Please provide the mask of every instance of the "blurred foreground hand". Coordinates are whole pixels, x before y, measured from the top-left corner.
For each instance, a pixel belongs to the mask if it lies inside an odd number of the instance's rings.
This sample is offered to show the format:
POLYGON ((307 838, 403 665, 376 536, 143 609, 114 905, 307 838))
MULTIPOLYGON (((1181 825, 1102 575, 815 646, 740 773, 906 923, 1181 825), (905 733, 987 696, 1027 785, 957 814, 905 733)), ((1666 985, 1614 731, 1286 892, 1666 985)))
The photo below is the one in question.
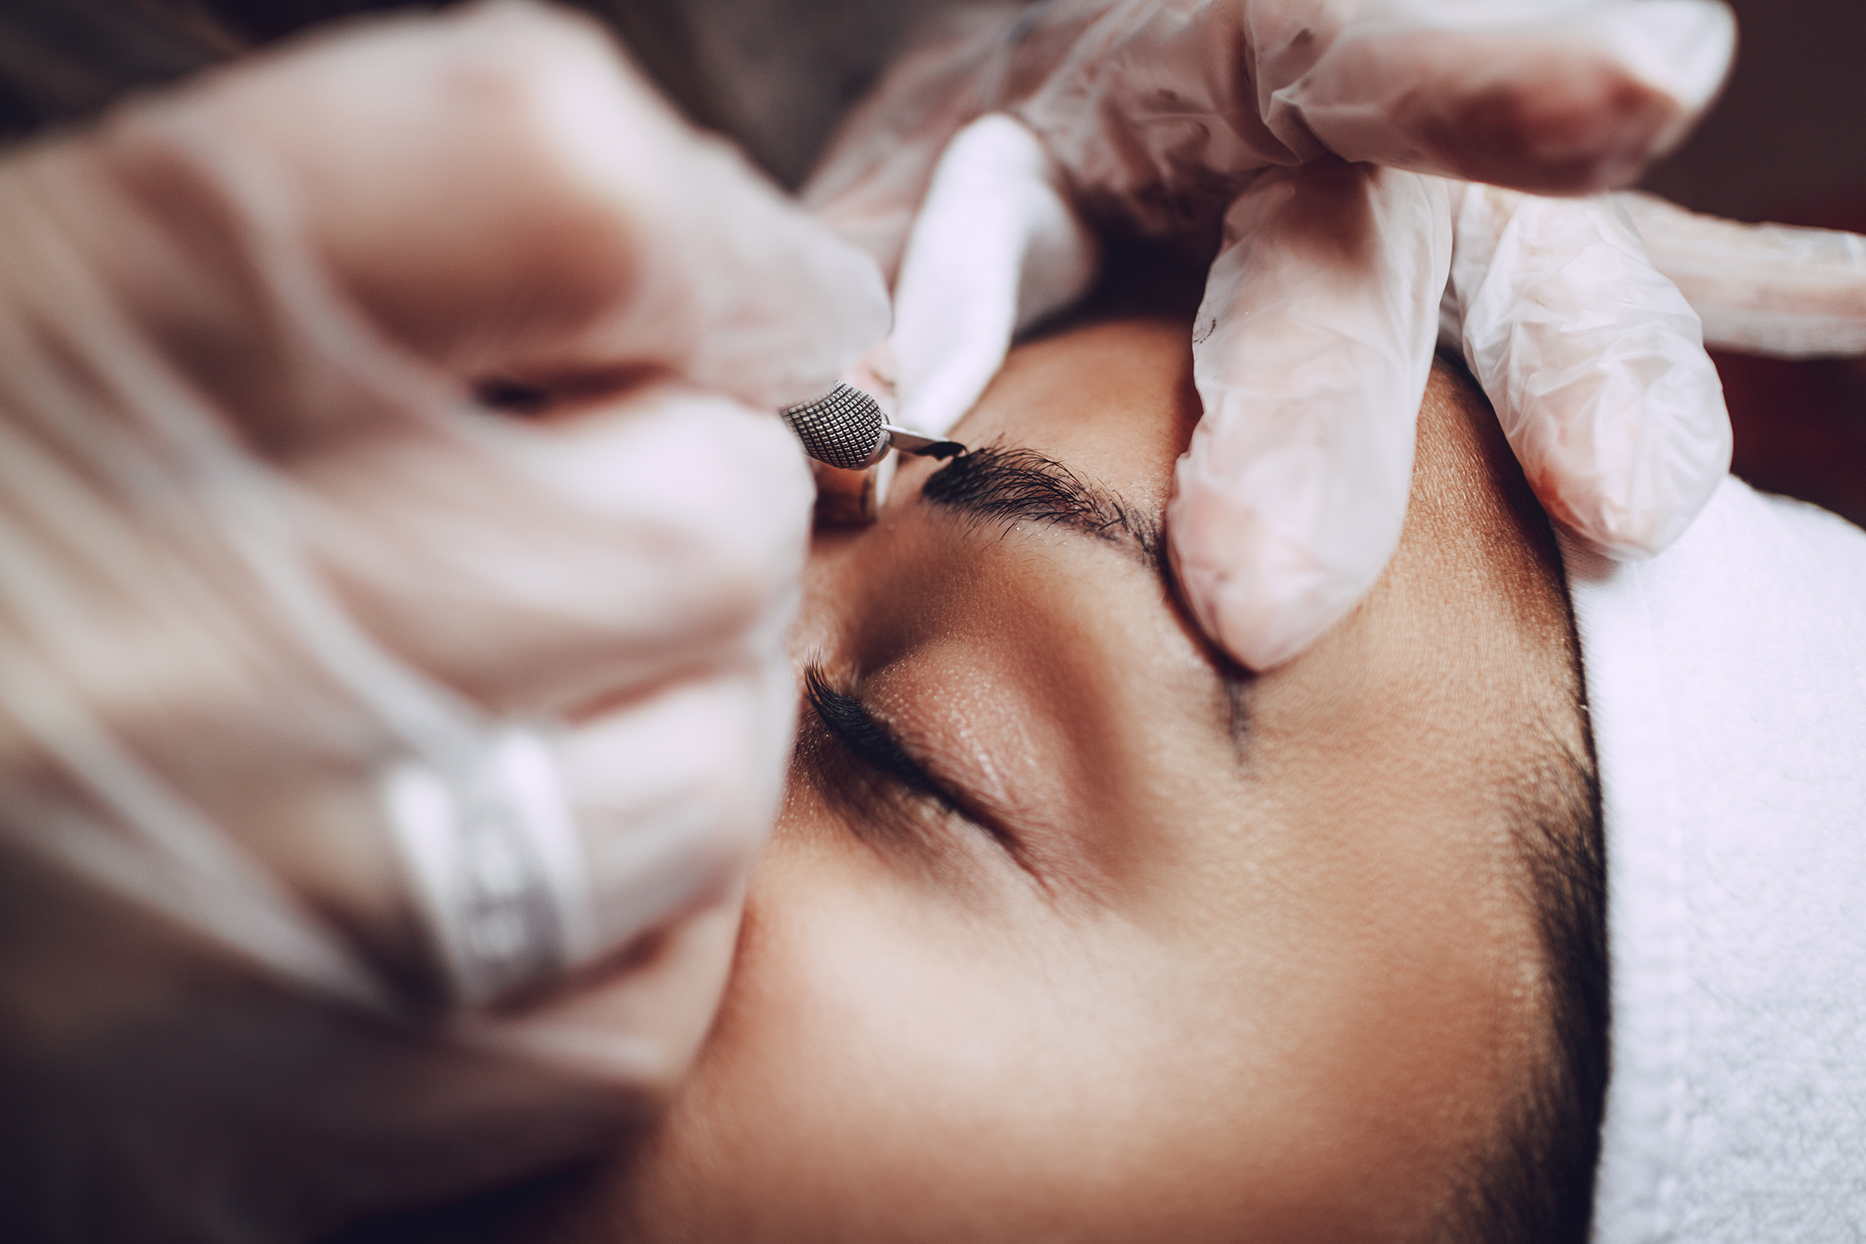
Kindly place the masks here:
POLYGON ((791 205, 729 150, 681 123, 588 23, 519 3, 354 28, 253 61, 0 160, 0 1048, 0 1235, 8 1239, 247 1241, 304 1236, 366 1209, 450 1195, 578 1153, 653 1103, 690 1059, 724 982, 743 877, 775 814, 795 708, 782 640, 808 535, 812 477, 774 408, 817 395, 886 331, 886 293, 870 259, 791 205), (486 395, 539 408, 526 420, 488 410, 486 395))
POLYGON ((1634 0, 1414 3, 1386 0, 1055 0, 991 17, 902 61, 837 139, 805 197, 824 219, 874 254, 894 283, 895 331, 870 368, 894 384, 899 421, 938 434, 966 412, 995 372, 1013 333, 1079 298, 1094 281, 1099 231, 1111 228, 1181 243, 1214 261, 1194 334, 1195 379, 1205 408, 1168 513, 1172 553, 1191 607, 1211 636, 1247 666, 1269 668, 1300 652, 1356 604, 1386 566, 1401 529, 1412 466, 1413 424, 1435 347, 1461 350, 1494 404, 1532 484, 1553 517, 1587 545, 1617 558, 1651 556, 1682 533, 1728 468, 1731 434, 1694 307, 1667 276, 1675 265, 1691 299, 1709 298, 1716 341, 1801 351, 1866 340, 1866 260, 1834 235, 1739 233, 1642 199, 1588 198, 1627 182, 1681 139, 1724 79, 1735 41, 1730 12, 1710 0, 1634 0), (1783 258, 1821 264, 1819 275, 1782 269, 1783 258))

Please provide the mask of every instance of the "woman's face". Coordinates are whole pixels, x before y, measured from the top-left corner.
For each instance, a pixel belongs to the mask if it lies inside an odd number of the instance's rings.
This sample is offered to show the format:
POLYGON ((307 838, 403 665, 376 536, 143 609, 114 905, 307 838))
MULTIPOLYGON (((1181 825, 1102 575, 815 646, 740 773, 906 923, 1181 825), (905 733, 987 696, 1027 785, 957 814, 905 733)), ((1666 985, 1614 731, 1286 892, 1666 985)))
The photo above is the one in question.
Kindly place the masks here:
POLYGON ((728 995, 696 1070, 661 1123, 607 1173, 571 1225, 578 1238, 703 1241, 1410 1239, 1428 1235, 1544 1056, 1543 967, 1513 828, 1551 746, 1584 755, 1568 617, 1552 545, 1510 490, 1515 477, 1487 409, 1448 375, 1435 375, 1422 415, 1412 510, 1399 554, 1369 600, 1308 653, 1270 674, 1249 678, 1216 657, 1177 605, 1160 558, 1159 519, 1196 414, 1183 321, 1128 320, 1075 329, 1020 348, 956 436, 1003 453, 904 466, 877 524, 818 534, 793 650, 813 684, 781 826, 754 876, 728 995))

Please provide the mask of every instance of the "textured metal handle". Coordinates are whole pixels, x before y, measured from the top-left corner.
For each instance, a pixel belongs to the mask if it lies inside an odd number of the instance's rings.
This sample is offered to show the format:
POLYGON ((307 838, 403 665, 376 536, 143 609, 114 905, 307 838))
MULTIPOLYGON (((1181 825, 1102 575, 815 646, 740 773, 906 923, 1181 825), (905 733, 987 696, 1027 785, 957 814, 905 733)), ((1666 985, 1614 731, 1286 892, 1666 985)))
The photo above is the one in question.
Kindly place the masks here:
POLYGON ((789 407, 780 414, 799 437, 808 456, 831 466, 847 469, 863 469, 880 461, 890 445, 881 409, 870 395, 845 383, 838 383, 829 393, 819 399, 789 407))

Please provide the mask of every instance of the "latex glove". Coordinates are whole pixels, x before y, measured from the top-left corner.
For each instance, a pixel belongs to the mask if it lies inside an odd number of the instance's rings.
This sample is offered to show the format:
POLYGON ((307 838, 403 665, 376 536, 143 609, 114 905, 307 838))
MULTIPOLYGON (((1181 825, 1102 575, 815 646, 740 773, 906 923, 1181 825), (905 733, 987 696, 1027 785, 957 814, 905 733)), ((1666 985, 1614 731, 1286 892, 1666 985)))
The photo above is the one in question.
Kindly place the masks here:
POLYGON ((782 642, 807 541, 811 477, 774 408, 817 394, 886 330, 886 293, 871 261, 794 207, 725 147, 680 123, 590 24, 523 5, 362 28, 259 60, 0 160, 0 1142, 9 1176, 0 1229, 6 1239, 247 1241, 308 1236, 365 1207, 446 1196, 585 1150, 646 1107, 680 1073, 707 1024, 729 961, 740 883, 775 814, 796 703, 782 642), (523 424, 473 401, 492 381, 556 399, 523 424))
POLYGON ((1795 358, 1866 355, 1866 238, 1841 231, 1768 224, 1743 224, 1689 212, 1652 195, 1633 192, 1614 196, 1644 236, 1655 265, 1676 283, 1702 319, 1708 345, 1756 354, 1795 358))
MULTIPOLYGON (((1453 254, 1450 192, 1411 178, 1415 171, 1577 194, 1621 183, 1678 140, 1723 79, 1734 35, 1726 9, 1692 0, 1599 3, 1406 5, 1135 1, 1046 5, 1006 27, 973 31, 904 63, 834 145, 806 200, 897 274, 895 332, 877 370, 893 374, 900 422, 940 433, 975 401, 1017 328, 1076 297, 1093 279, 1093 228, 1111 224, 1222 254, 1197 325, 1195 370, 1208 415, 1180 472, 1170 542, 1192 608, 1211 635, 1247 665, 1265 669, 1301 651, 1356 603, 1386 565, 1403 520, 1413 432, 1453 254), (1340 158, 1388 164, 1388 174, 1340 158), (1005 108, 957 134, 972 116, 1005 108)), ((1504 411, 1505 424, 1576 446, 1593 434, 1631 438, 1593 451, 1545 455, 1530 472, 1545 502, 1587 542, 1619 556, 1650 554, 1672 539, 1708 497, 1728 458, 1728 432, 1714 375, 1683 304, 1652 285, 1636 232, 1615 219, 1594 256, 1640 269, 1643 297, 1620 310, 1661 315, 1665 327, 1638 352, 1611 347, 1610 334, 1537 331, 1541 351, 1515 350, 1486 377, 1499 408, 1536 394, 1535 407, 1504 411)), ((1577 272, 1573 289, 1543 260, 1592 245, 1567 235, 1540 254, 1541 238, 1599 226, 1600 208, 1585 208, 1566 226, 1537 208, 1535 229, 1504 230, 1472 251, 1493 292, 1556 282, 1564 315, 1623 324, 1601 272, 1577 272)), ((1518 323, 1495 296, 1453 335, 1485 339, 1518 323)))

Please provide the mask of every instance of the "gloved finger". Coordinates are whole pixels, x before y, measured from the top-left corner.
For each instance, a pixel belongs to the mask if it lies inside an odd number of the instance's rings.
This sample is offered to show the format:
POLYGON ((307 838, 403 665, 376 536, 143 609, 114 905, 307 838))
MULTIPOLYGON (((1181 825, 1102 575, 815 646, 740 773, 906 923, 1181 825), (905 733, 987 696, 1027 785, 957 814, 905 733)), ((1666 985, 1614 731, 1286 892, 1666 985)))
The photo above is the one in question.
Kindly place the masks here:
POLYGON ((458 376, 516 375, 541 380, 663 369, 769 409, 818 395, 887 329, 886 293, 871 262, 789 201, 724 143, 688 127, 620 57, 592 21, 509 1, 333 36, 240 66, 173 100, 122 115, 101 137, 114 173, 181 236, 232 230, 260 249, 300 237, 377 328, 458 376))
MULTIPOLYGON (((486 420, 484 443, 466 435, 430 443, 374 439, 350 459, 306 459, 279 509, 242 496, 243 465, 218 454, 209 468, 167 479, 175 464, 102 417, 80 425, 80 442, 114 451, 101 461, 80 455, 70 436, 76 405, 5 423, 3 466, 11 619, 0 705, 21 737, 11 765, 56 812, 17 826, 75 851, 112 886, 232 944, 285 976, 332 990, 346 980, 306 907, 339 927, 396 981, 425 980, 421 941, 373 794, 380 765, 407 754, 470 782, 483 767, 485 716, 433 684, 435 675, 493 709, 523 718, 558 709, 616 719, 675 688, 747 682, 740 671, 778 648, 805 542, 810 488, 798 449, 776 419, 664 386, 603 415, 535 429, 486 420), (669 602, 666 618, 643 600, 669 602)), ((783 763, 791 722, 743 707, 743 693, 712 711, 721 756, 751 779, 783 763)), ((717 776, 696 804, 698 856, 729 854, 706 824, 735 787, 717 776)), ((4 332, 10 386, 29 393, 52 381, 4 332)), ((159 371, 137 372, 149 394, 165 388, 159 371)))
POLYGON ((1584 5, 1472 3, 1415 16, 1398 7, 1371 6, 1356 17, 1297 80, 1284 72, 1264 112, 1270 126, 1300 153, 1316 142, 1345 158, 1554 194, 1588 193, 1628 183, 1652 159, 1676 145, 1722 84, 1734 52, 1735 24, 1729 9, 1711 0, 1599 0, 1584 5))
POLYGON ((1177 470, 1177 489, 1166 514, 1172 554, 1187 601, 1206 632, 1249 668, 1269 669, 1303 650, 1354 606, 1378 578, 1397 546, 1409 495, 1416 416, 1429 374, 1439 298, 1450 260, 1450 235, 1443 183, 1398 171, 1330 163, 1268 174, 1238 199, 1226 217, 1223 249, 1211 271, 1194 332, 1194 376, 1205 413, 1177 470))
POLYGON ((1704 505, 1729 468, 1732 440, 1720 382, 1703 346, 1699 320, 1676 286, 1654 269, 1632 221, 1608 199, 1576 201, 1541 199, 1491 187, 1453 186, 1455 253, 1447 301, 1460 324, 1464 355, 1495 408, 1529 482, 1551 516, 1597 551, 1621 559, 1651 556, 1671 543, 1704 505))
POLYGON ((1014 333, 1081 298, 1094 282, 1099 256, 1098 238, 1077 214, 1052 162, 1030 130, 1006 115, 994 114, 975 121, 954 138, 941 159, 907 246, 895 295, 895 328, 889 340, 900 423, 935 435, 944 434, 970 409, 1000 367, 1014 333))
MULTIPOLYGON (((736 896, 775 816, 794 713, 795 686, 775 630, 728 659, 564 729, 506 732, 469 772, 447 773, 413 764, 391 774, 384 788, 387 819, 449 998, 473 1006, 498 998, 518 982, 596 971, 604 960, 736 896), (491 820, 476 811, 489 805, 507 810, 491 820)), ((643 1059, 639 1049, 619 1071, 660 1079, 690 1048, 643 1059)), ((687 1006, 710 1007, 703 987, 687 1006)), ((724 974, 711 965, 701 977, 716 981, 724 974)), ((647 1041, 649 1031, 612 1034, 647 1041)), ((692 1035, 693 1015, 676 1027, 692 1035)))
POLYGON ((1694 213, 1649 194, 1630 192, 1615 197, 1639 231, 1654 267, 1675 283, 1701 319, 1707 346, 1786 358, 1866 355, 1866 237, 1841 231, 1768 224, 1746 224, 1694 213))
POLYGON ((775 820, 788 757, 787 743, 794 725, 796 690, 781 631, 774 629, 705 673, 582 721, 557 742, 558 767, 579 826, 589 867, 593 943, 614 948, 699 908, 721 901, 742 881, 775 820))
POLYGON ((793 436, 770 416, 672 384, 657 384, 565 419, 522 425, 494 419, 347 443, 297 466, 309 543, 355 615, 389 649, 498 714, 548 715, 629 694, 712 664, 754 635, 782 629, 805 553, 812 493, 809 472, 793 436))
POLYGON ((908 236, 943 152, 955 133, 997 104, 1014 28, 1030 14, 1026 5, 962 7, 944 14, 941 30, 891 63, 878 88, 849 111, 828 142, 800 196, 806 208, 845 239, 873 257, 890 287, 895 284, 908 236))
POLYGON ((1111 4, 1016 112, 1035 130, 1097 213, 1121 218, 1148 235, 1170 236, 1205 230, 1258 168, 1296 164, 1325 155, 1572 194, 1621 183, 1679 139, 1722 81, 1732 52, 1734 28, 1727 10, 1710 0, 1482 2, 1431 8, 1334 0, 1296 6, 1274 0, 1226 0, 1187 12, 1183 5, 1111 4))

